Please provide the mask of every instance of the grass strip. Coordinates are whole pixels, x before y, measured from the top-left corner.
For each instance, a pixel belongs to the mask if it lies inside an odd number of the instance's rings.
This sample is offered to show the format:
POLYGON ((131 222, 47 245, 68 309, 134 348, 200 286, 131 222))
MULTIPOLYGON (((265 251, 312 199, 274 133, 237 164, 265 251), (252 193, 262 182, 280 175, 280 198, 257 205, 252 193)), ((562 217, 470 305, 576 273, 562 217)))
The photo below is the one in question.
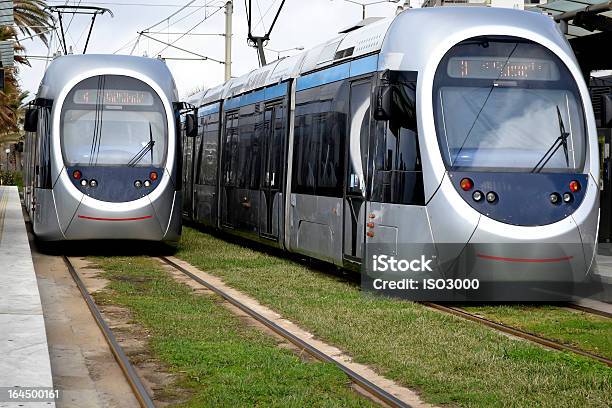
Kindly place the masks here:
POLYGON ((278 347, 277 341, 262 331, 246 325, 224 307, 216 297, 196 294, 189 287, 174 280, 162 269, 157 261, 146 257, 99 257, 92 260, 104 271, 103 276, 111 282, 105 291, 96 295, 97 302, 122 306, 130 310, 136 323, 147 330, 149 346, 153 355, 176 372, 183 373, 180 387, 193 392, 189 401, 179 406, 184 407, 201 407, 216 406, 239 407, 265 406, 276 407, 341 407, 372 406, 370 402, 351 390, 349 378, 330 363, 303 361, 290 350, 278 347))
POLYGON ((476 313, 491 320, 546 337, 612 359, 612 319, 580 311, 574 311, 555 306, 545 305, 487 305, 485 306, 468 306, 463 308, 472 313, 476 313))
POLYGON ((351 283, 341 277, 323 273, 283 257, 235 244, 186 226, 176 255, 205 271, 223 278, 230 285, 252 296, 323 339, 350 353, 355 361, 377 367, 380 373, 404 385, 420 390, 424 399, 432 403, 474 407, 574 407, 579 406, 612 407, 612 370, 604 365, 577 355, 547 350, 533 344, 515 340, 472 322, 435 312, 415 303, 369 295, 361 292, 357 283, 351 283))

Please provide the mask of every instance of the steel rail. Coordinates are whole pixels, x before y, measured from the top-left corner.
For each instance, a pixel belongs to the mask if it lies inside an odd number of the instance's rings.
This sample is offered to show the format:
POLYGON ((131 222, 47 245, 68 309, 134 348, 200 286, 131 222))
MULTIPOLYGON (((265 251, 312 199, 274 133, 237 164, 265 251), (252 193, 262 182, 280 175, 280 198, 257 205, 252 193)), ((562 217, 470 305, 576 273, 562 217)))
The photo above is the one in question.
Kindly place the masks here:
POLYGON ((371 395, 391 406, 396 407, 407 408, 411 406, 370 381, 335 359, 290 332, 246 305, 216 286, 197 276, 187 270, 166 257, 160 256, 159 258, 164 262, 193 280, 207 288, 267 327, 274 332, 310 354, 314 357, 322 361, 332 363, 342 371, 355 383, 365 390, 371 395))
POLYGON ((585 312, 591 314, 609 318, 612 318, 612 313, 606 311, 574 303, 570 303, 566 305, 566 307, 577 310, 585 312))
POLYGON ((131 363, 102 316, 100 311, 85 286, 78 273, 67 256, 63 255, 62 258, 68 269, 80 292, 97 324, 102 332, 116 360, 124 374, 138 401, 143 408, 154 408, 155 406, 147 391, 131 363))
POLYGON ((572 352, 576 354, 596 360, 605 364, 612 368, 612 359, 607 358, 560 342, 515 328, 471 313, 456 307, 452 307, 430 302, 421 302, 423 305, 436 310, 482 324, 501 332, 551 348, 560 351, 572 352))

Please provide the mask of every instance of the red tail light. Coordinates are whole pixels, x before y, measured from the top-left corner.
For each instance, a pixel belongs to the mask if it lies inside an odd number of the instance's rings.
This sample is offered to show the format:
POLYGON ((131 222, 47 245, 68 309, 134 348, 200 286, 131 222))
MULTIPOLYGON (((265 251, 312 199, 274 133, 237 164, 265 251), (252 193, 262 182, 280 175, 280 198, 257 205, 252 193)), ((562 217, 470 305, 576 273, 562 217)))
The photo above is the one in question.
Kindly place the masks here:
POLYGON ((460 186, 464 191, 468 191, 472 189, 474 185, 472 180, 469 178, 463 178, 460 182, 460 186))
POLYGON ((158 178, 158 174, 155 172, 151 172, 149 176, 149 177, 152 181, 156 181, 158 178))
POLYGON ((82 177, 82 173, 78 170, 74 170, 76 171, 73 171, 72 175, 74 179, 78 180, 82 177))
POLYGON ((569 185, 570 191, 574 193, 579 191, 581 188, 581 186, 579 182, 575 180, 572 180, 569 185))

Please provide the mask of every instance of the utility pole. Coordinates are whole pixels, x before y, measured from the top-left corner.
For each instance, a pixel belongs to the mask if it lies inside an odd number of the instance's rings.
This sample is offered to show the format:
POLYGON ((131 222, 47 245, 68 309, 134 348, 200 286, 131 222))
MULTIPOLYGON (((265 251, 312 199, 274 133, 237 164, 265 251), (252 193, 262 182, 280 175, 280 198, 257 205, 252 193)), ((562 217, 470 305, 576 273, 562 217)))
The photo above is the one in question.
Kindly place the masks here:
POLYGON ((226 21, 225 26, 226 30, 225 35, 225 82, 231 79, 231 62, 232 30, 233 0, 228 0, 225 5, 226 9, 226 21))

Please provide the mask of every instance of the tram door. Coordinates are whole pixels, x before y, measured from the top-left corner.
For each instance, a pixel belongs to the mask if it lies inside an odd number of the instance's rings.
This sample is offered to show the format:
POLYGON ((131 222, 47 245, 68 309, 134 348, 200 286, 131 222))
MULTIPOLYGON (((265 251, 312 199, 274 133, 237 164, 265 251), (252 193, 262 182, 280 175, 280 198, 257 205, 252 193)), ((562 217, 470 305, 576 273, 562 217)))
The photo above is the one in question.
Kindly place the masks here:
POLYGON ((347 166, 344 199, 344 229, 343 256, 346 261, 357 263, 362 260, 365 238, 365 174, 370 122, 370 109, 371 81, 367 79, 351 83, 349 106, 350 111, 349 126, 346 160, 347 166))
POLYGON ((186 132, 183 123, 183 128, 181 132, 181 136, 183 139, 183 147, 184 151, 183 160, 182 175, 183 197, 183 215, 189 218, 192 218, 193 189, 193 172, 192 174, 193 164, 194 138, 186 136, 186 132))
POLYGON ((611 155, 612 129, 608 128, 599 128, 598 132, 600 151, 600 217, 599 242, 611 243, 612 239, 612 159, 611 155))
POLYGON ((221 201, 221 225, 225 227, 233 228, 237 227, 236 216, 237 211, 236 202, 238 196, 237 187, 237 176, 239 161, 238 155, 239 143, 238 112, 226 113, 223 138, 223 150, 221 201))
POLYGON ((259 227, 260 235, 265 238, 277 241, 279 234, 279 223, 282 206, 282 199, 280 195, 282 183, 283 166, 282 161, 284 150, 285 119, 284 108, 280 102, 266 107, 264 113, 264 133, 262 139, 262 164, 263 168, 261 182, 261 192, 259 222, 259 227))

